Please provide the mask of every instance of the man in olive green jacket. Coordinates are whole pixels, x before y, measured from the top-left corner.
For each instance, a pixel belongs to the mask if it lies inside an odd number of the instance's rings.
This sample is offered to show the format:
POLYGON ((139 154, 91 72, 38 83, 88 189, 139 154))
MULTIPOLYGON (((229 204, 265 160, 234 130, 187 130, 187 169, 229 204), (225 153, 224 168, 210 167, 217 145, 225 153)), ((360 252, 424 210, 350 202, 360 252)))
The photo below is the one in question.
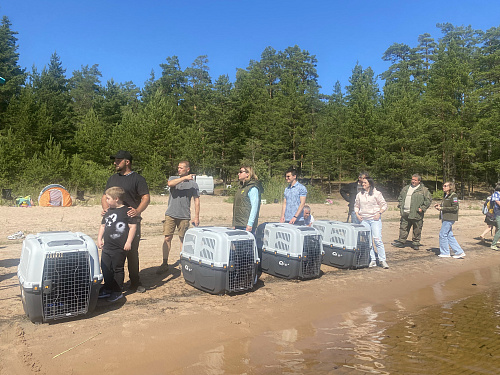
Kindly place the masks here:
POLYGON ((428 209, 432 201, 432 197, 429 191, 421 182, 421 176, 415 173, 412 177, 411 184, 404 187, 401 192, 398 198, 398 208, 400 208, 401 215, 399 239, 393 242, 392 245, 400 248, 405 247, 407 238, 409 233, 411 227, 413 232, 412 243, 412 247, 416 250, 418 250, 420 246, 421 233, 423 225, 423 219, 425 211, 428 209))

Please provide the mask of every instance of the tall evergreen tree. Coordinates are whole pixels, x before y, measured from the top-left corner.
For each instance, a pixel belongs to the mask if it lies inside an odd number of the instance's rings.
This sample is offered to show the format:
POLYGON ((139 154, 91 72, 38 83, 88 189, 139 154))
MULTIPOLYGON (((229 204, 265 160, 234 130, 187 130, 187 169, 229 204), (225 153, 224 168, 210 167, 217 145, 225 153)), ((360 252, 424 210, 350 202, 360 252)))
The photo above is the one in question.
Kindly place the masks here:
POLYGON ((346 88, 346 100, 347 104, 346 121, 350 130, 350 137, 348 144, 351 150, 355 151, 355 169, 366 168, 372 162, 377 146, 375 140, 377 125, 377 112, 379 104, 379 91, 375 79, 373 70, 369 67, 364 70, 358 62, 352 72, 349 82, 350 83, 346 88))
POLYGON ((0 26, 0 77, 5 78, 5 84, 0 86, 0 130, 4 128, 2 118, 2 114, 5 112, 10 101, 13 96, 19 94, 21 87, 24 83, 26 76, 24 69, 21 69, 18 63, 19 59, 17 40, 16 35, 19 34, 11 29, 12 25, 7 16, 3 16, 0 26))

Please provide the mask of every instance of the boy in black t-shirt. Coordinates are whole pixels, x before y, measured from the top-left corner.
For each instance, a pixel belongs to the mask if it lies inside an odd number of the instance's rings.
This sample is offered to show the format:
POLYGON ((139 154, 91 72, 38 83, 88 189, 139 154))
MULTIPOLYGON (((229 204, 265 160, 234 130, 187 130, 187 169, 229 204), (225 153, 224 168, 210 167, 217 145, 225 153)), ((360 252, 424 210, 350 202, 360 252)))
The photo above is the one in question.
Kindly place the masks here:
POLYGON ((113 302, 122 298, 122 290, 124 279, 124 265, 127 253, 131 248, 133 240, 135 236, 137 225, 137 218, 127 216, 128 207, 123 204, 123 197, 126 193, 122 188, 114 186, 105 191, 107 205, 110 207, 103 217, 98 236, 97 243, 98 247, 102 249, 101 262, 101 268, 103 273, 105 284, 101 291, 100 298, 109 297, 106 301, 113 302))

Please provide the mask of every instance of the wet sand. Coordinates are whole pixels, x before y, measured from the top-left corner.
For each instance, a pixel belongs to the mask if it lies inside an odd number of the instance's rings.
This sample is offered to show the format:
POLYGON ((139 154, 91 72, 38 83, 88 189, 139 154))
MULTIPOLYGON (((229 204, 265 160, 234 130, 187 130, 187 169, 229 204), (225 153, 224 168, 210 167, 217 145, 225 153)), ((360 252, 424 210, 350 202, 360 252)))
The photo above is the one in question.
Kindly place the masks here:
MULTIPOLYGON (((255 290, 244 294, 216 296, 199 291, 185 283, 178 266, 166 275, 159 276, 154 272, 161 261, 161 223, 166 205, 166 197, 155 197, 143 216, 143 239, 140 246, 141 278, 148 291, 143 294, 127 294, 123 302, 112 304, 99 301, 95 312, 79 319, 63 320, 48 324, 33 324, 24 316, 16 273, 22 241, 8 241, 5 236, 19 230, 29 233, 51 230, 81 231, 96 238, 100 215, 100 206, 76 206, 68 208, 28 208, 2 207, 3 224, 0 230, 0 355, 0 374, 85 374, 96 372, 111 374, 216 374, 319 373, 340 373, 335 364, 345 360, 340 353, 335 353, 326 368, 318 367, 313 371, 290 362, 280 360, 280 356, 296 350, 290 342, 300 342, 302 353, 314 347, 324 327, 335 328, 341 326, 352 316, 371 309, 397 310, 402 302, 405 311, 409 313, 447 301, 451 301, 484 292, 500 282, 497 270, 500 260, 500 252, 494 252, 474 239, 484 228, 480 202, 461 202, 461 218, 454 226, 455 235, 468 256, 464 260, 436 258, 440 223, 436 211, 430 209, 425 218, 421 250, 393 248, 389 243, 398 236, 399 214, 393 202, 383 218, 383 237, 390 269, 339 270, 322 264, 321 278, 304 281, 290 281, 263 274, 255 290), (435 285, 446 284, 441 293, 437 293, 435 285)), ((224 197, 202 196, 201 225, 228 226, 231 220, 232 205, 224 202, 224 197)), ((345 203, 339 199, 331 205, 311 205, 314 218, 344 220, 347 215, 345 203)), ((262 206, 260 221, 276 221, 280 213, 279 203, 262 206)), ((179 241, 175 237, 170 262, 175 264, 179 254, 179 241)))

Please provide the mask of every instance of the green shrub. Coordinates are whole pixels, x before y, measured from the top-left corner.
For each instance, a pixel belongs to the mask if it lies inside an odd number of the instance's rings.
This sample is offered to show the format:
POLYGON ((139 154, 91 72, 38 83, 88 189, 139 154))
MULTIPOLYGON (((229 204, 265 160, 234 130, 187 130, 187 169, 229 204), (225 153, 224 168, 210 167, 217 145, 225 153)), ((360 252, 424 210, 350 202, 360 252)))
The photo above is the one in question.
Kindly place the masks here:
POLYGON ((86 160, 76 153, 72 158, 70 163, 71 183, 67 188, 78 190, 84 190, 102 193, 107 180, 114 171, 109 167, 105 167, 90 160, 86 160))
POLYGON ((57 143, 51 138, 46 144, 43 152, 34 154, 31 159, 27 161, 23 171, 22 181, 29 185, 46 184, 56 183, 64 185, 68 181, 69 169, 69 161, 59 143, 57 143))
POLYGON ((437 190, 432 193, 432 198, 436 200, 442 200, 444 195, 444 192, 441 190, 437 190))
POLYGON ((266 180, 263 184, 264 191, 261 199, 266 199, 268 203, 272 203, 276 200, 282 203, 284 190, 286 188, 287 184, 283 178, 278 176, 274 176, 266 180))
POLYGON ((315 186, 308 185, 307 188, 308 191, 306 203, 325 203, 326 199, 326 195, 322 190, 320 186, 314 185, 315 186))

